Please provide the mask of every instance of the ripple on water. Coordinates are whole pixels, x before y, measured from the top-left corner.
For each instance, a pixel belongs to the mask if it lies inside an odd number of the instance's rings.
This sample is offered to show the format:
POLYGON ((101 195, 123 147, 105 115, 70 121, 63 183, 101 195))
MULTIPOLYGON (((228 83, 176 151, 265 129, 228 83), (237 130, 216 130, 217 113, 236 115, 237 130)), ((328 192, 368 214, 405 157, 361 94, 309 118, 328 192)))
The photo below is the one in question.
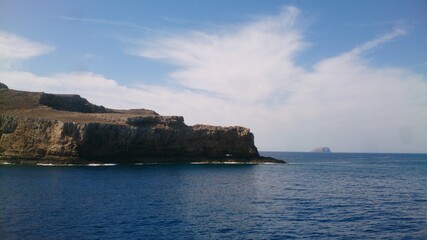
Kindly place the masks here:
POLYGON ((395 155, 337 154, 319 155, 296 153, 275 153, 270 156, 288 160, 291 164, 281 165, 158 165, 99 167, 45 167, 4 165, 0 166, 0 239, 120 239, 124 238, 165 239, 175 238, 182 239, 288 239, 297 238, 322 239, 427 239, 427 189, 427 155, 395 155))

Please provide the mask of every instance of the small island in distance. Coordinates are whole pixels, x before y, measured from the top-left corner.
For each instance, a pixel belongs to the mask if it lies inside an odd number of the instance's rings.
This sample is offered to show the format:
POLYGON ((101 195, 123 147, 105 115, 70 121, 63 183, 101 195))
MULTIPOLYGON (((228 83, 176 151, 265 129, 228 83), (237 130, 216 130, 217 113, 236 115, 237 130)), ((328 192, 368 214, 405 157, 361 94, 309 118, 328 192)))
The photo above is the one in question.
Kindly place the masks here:
POLYGON ((329 147, 318 147, 320 148, 316 148, 311 151, 311 152, 318 153, 331 153, 331 151, 329 147))
POLYGON ((50 94, 39 92, 28 92, 9 89, 5 84, 0 83, 0 162, 18 164, 76 164, 105 163, 128 164, 163 163, 284 163, 284 161, 260 156, 254 142, 254 136, 248 128, 238 126, 228 127, 201 125, 187 126, 182 116, 162 116, 151 110, 143 109, 121 110, 111 109, 92 104, 78 95, 56 94, 50 94))

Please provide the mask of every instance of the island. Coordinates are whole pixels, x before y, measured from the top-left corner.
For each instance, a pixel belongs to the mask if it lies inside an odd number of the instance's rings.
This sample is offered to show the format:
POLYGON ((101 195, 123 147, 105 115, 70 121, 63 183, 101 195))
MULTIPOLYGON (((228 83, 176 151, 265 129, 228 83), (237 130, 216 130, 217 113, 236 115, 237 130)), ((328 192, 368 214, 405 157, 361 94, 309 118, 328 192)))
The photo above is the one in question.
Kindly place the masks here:
POLYGON ((329 147, 320 147, 315 149, 314 149, 310 152, 321 153, 331 153, 331 151, 329 147))
POLYGON ((249 129, 241 126, 225 127, 198 124, 190 127, 184 123, 184 118, 180 116, 162 116, 152 110, 144 109, 118 110, 92 104, 86 99, 74 94, 52 94, 40 92, 30 92, 9 89, 5 84, 0 83, 0 159, 1 163, 24 164, 83 164, 96 163, 135 164, 168 163, 282 163, 285 161, 260 156, 254 142, 254 136, 249 129))

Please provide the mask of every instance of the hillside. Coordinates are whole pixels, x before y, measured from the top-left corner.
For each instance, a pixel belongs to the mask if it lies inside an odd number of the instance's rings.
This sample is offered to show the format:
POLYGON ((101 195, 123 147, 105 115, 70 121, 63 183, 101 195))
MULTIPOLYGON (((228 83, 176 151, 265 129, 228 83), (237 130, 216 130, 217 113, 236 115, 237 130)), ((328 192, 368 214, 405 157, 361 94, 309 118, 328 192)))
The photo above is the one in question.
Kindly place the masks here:
POLYGON ((63 164, 110 163, 171 163, 194 162, 237 162, 254 163, 269 162, 282 163, 283 161, 260 157, 254 143, 254 137, 250 130, 241 126, 227 127, 201 125, 187 126, 184 122, 184 118, 177 116, 161 116, 154 111, 145 109, 123 110, 110 109, 102 106, 94 105, 78 95, 50 94, 39 92, 27 92, 8 89, 5 85, 1 85, 0 92, 0 159, 5 162, 28 164, 43 163, 63 164))

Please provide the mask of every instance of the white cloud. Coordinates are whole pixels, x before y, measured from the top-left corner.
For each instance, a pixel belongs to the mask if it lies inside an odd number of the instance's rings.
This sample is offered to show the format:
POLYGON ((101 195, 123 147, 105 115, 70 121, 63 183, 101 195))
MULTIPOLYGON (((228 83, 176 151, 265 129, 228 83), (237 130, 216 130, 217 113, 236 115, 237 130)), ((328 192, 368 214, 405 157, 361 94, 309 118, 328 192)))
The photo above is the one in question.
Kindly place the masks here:
POLYGON ((6 72, 0 72, 0 79, 10 88, 31 91, 54 93, 73 94, 79 94, 94 103, 103 105, 114 108, 150 108, 154 110, 158 110, 162 113, 171 115, 175 112, 187 107, 191 107, 191 103, 203 102, 204 95, 195 93, 188 90, 178 91, 165 87, 140 84, 132 87, 128 87, 118 84, 115 80, 109 79, 101 75, 89 72, 77 72, 54 74, 47 76, 39 76, 29 72, 15 71, 10 71, 6 72))
POLYGON ((129 51, 131 53, 143 57, 162 60, 180 66, 180 70, 172 73, 171 77, 187 88, 203 90, 233 101, 247 101, 252 103, 267 100, 271 92, 279 86, 291 86, 294 81, 293 77, 301 71, 291 60, 294 55, 304 47, 301 34, 292 26, 298 14, 298 10, 292 6, 283 10, 279 16, 265 18, 237 29, 233 28, 217 34, 209 34, 201 32, 192 32, 188 35, 162 39, 151 43, 142 42, 143 46, 137 50, 129 51))
MULTIPOLYGON (((232 115, 230 120, 250 126, 255 130, 260 147, 266 149, 309 150, 310 147, 325 145, 344 151, 427 151, 427 125, 427 87, 425 78, 401 69, 371 67, 363 58, 362 54, 406 33, 403 27, 398 26, 392 32, 378 37, 340 55, 323 60, 316 64, 312 72, 295 65, 294 56, 305 47, 302 33, 296 26, 299 11, 294 7, 283 8, 279 15, 265 17, 239 28, 212 34, 197 32, 172 38, 160 39, 153 43, 147 44, 143 41, 140 48, 130 52, 143 57, 161 60, 179 66, 179 70, 172 73, 171 77, 185 87, 210 92, 219 99, 226 98, 225 105, 207 108, 220 116, 217 121, 232 115), (401 127, 409 126, 415 133, 411 136, 413 141, 410 145, 403 145, 398 137, 401 127)), ((190 112, 190 116, 196 115, 190 112)))
POLYGON ((355 48, 348 53, 349 54, 358 55, 363 53, 367 51, 368 50, 372 49, 393 39, 402 35, 406 34, 406 30, 401 26, 400 25, 396 25, 393 31, 389 33, 379 37, 360 46, 355 48))
POLYGON ((250 127, 255 134, 257 146, 264 150, 308 151, 315 147, 326 145, 337 151, 427 152, 427 79, 408 70, 397 68, 376 68, 363 58, 363 53, 402 35, 404 30, 397 28, 390 33, 379 37, 337 56, 321 60, 309 71, 297 65, 294 60, 299 51, 306 50, 303 33, 295 24, 298 20, 298 9, 292 7, 283 9, 279 15, 260 18, 251 23, 214 33, 193 32, 173 37, 157 39, 149 44, 143 40, 140 46, 128 51, 133 54, 177 65, 179 69, 171 74, 171 80, 179 90, 165 85, 157 86, 141 84, 127 87, 101 75, 85 72, 56 74, 44 77, 22 72, 4 72, 0 76, 10 87, 20 89, 68 93, 78 93, 95 103, 109 107, 128 108, 142 107, 150 108, 167 115, 184 115, 188 124, 201 123, 228 125, 242 125, 250 127))
POLYGON ((6 61, 21 60, 25 60, 30 58, 48 53, 55 50, 55 48, 48 45, 35 42, 29 40, 13 34, 2 31, 0 31, 0 60, 6 61))
POLYGON ((88 54, 84 54, 84 58, 87 59, 93 59, 97 57, 96 55, 91 53, 86 53, 88 54))

